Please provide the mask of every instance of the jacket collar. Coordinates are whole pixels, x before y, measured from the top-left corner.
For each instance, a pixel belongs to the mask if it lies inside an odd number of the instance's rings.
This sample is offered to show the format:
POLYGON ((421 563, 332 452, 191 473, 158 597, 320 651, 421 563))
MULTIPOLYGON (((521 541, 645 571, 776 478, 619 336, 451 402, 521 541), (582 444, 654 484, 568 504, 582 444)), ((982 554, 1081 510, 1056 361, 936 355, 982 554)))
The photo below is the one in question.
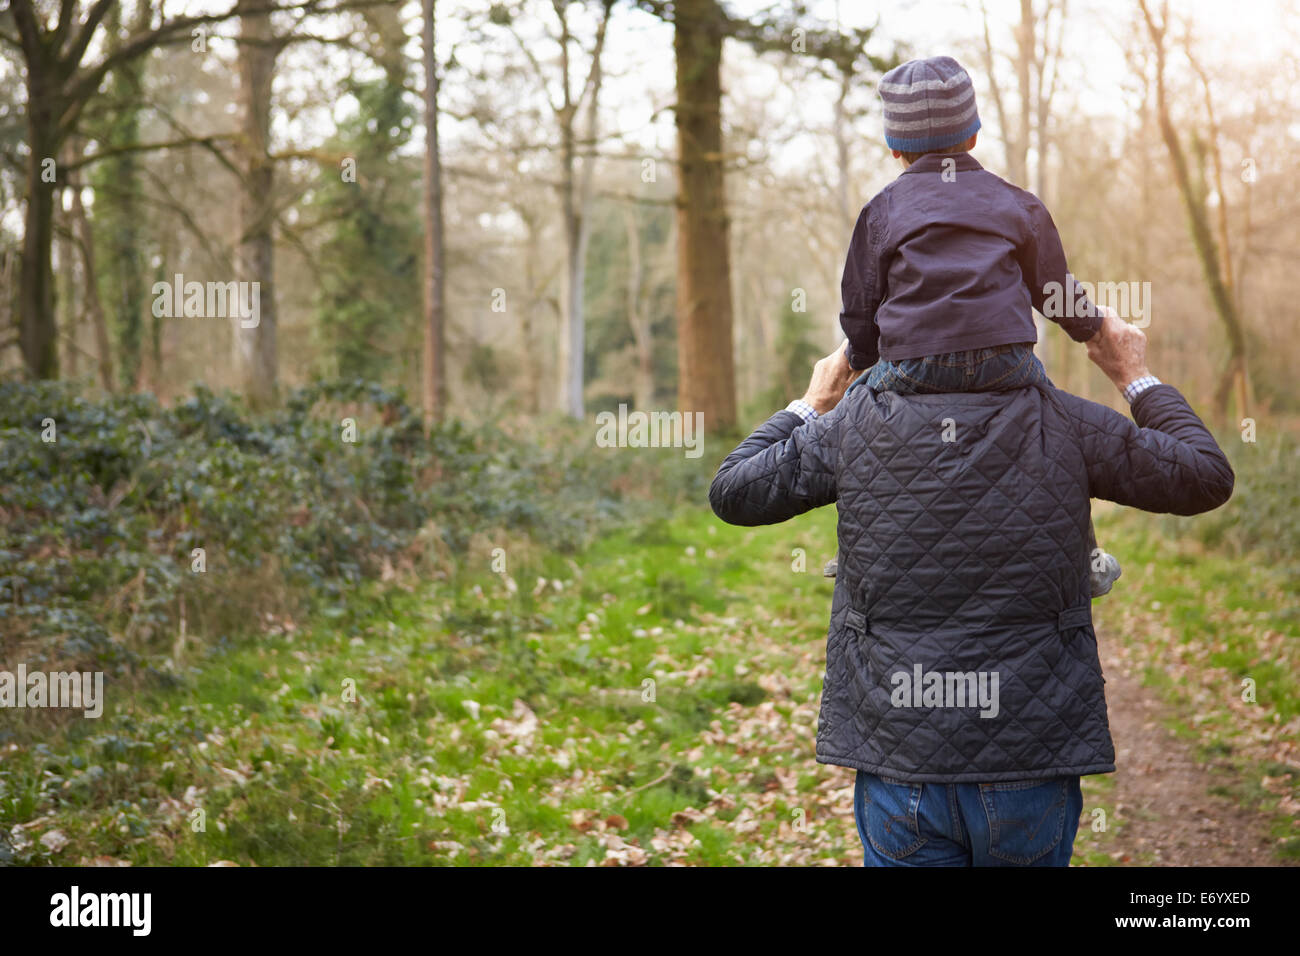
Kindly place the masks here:
POLYGON ((983 166, 968 152, 952 154, 943 154, 929 153, 919 157, 916 161, 903 170, 903 174, 918 172, 940 172, 945 169, 944 160, 954 160, 956 171, 981 170, 983 166))

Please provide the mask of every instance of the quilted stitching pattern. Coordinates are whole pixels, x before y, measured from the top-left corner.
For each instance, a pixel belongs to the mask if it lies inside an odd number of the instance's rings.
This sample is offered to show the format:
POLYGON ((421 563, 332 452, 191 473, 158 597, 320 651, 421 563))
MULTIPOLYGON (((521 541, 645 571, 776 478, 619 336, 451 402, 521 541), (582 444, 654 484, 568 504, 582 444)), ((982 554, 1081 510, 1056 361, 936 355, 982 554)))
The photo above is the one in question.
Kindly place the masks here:
POLYGON ((779 522, 814 507, 837 502, 840 567, 833 595, 817 760, 880 773, 908 782, 1019 780, 1114 770, 1114 754, 1088 597, 1087 534, 1090 496, 1151 510, 1193 515, 1224 503, 1232 492, 1233 472, 1213 439, 1176 390, 1162 384, 1142 393, 1132 410, 1142 429, 1112 410, 1047 387, 1000 393, 907 396, 856 388, 833 412, 807 425, 786 411, 766 422, 724 461, 709 493, 716 514, 731 523, 751 525, 779 522), (1000 714, 981 718, 978 708, 893 707, 891 674, 923 670, 998 673, 1000 714), (1061 630, 1058 616, 1067 608, 1079 608, 1088 624, 1061 630), (864 625, 850 628, 850 609, 864 625))

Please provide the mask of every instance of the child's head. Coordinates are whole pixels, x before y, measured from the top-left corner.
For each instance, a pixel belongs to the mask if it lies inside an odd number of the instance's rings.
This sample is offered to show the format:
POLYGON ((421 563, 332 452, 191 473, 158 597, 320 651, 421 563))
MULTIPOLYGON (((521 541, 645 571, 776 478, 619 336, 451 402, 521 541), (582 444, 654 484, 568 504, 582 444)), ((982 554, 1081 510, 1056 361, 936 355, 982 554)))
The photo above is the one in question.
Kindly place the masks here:
POLYGON ((981 124, 976 107, 973 85, 967 72, 951 57, 942 56, 909 61, 886 73, 880 82, 879 91, 883 106, 885 139, 895 157, 902 159, 905 167, 926 153, 953 153, 965 151, 973 147, 981 124))

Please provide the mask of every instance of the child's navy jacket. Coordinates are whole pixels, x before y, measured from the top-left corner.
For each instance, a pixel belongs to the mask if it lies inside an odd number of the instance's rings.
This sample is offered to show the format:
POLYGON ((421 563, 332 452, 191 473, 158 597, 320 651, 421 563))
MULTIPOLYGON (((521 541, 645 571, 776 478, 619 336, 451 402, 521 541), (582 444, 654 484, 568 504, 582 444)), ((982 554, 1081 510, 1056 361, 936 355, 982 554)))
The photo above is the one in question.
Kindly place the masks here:
POLYGON ((881 358, 891 361, 1038 340, 1030 306, 1061 325, 1075 341, 1087 341, 1100 327, 1103 319, 1069 274, 1061 240, 1047 208, 1037 197, 988 172, 968 153, 923 155, 862 209, 855 227, 843 273, 841 325, 850 343, 849 357, 853 368, 867 368, 881 358))

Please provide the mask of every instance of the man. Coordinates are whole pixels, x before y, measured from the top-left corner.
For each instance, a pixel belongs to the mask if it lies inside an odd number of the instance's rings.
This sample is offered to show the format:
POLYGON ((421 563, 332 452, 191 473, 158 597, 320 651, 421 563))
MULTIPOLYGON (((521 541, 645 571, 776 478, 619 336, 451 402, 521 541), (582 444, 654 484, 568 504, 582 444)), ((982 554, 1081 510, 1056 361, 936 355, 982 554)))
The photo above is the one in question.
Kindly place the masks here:
POLYGON ((1090 498, 1101 498, 1150 511, 1190 515, 1216 508, 1230 498, 1235 475, 1221 449, 1178 391, 1148 373, 1143 331, 1110 316, 1088 354, 1129 400, 1133 419, 1044 384, 1003 392, 902 396, 865 387, 844 394, 855 375, 841 349, 817 362, 807 394, 757 428, 722 464, 709 491, 712 508, 722 520, 739 525, 773 524, 834 501, 838 508, 839 568, 833 594, 816 760, 857 769, 855 815, 867 865, 1068 865, 1082 805, 1080 776, 1115 771, 1089 596, 1088 541, 1090 498))

